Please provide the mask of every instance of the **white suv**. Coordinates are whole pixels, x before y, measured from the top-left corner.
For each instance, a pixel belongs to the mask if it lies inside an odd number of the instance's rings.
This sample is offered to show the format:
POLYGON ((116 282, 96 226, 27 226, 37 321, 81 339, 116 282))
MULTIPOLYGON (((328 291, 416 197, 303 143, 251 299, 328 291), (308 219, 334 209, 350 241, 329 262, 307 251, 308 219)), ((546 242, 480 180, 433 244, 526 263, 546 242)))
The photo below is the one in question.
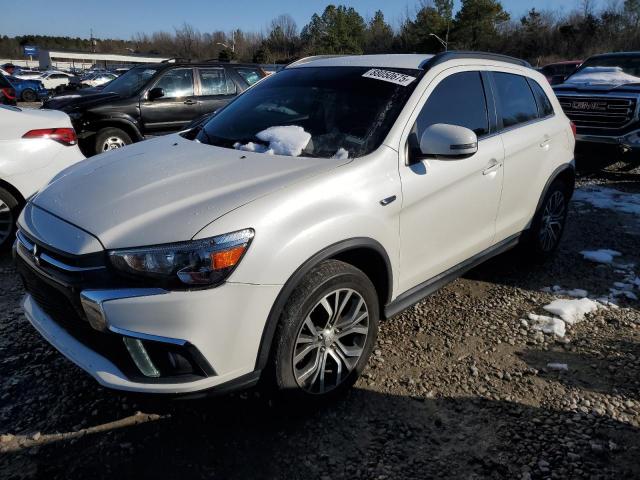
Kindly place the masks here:
POLYGON ((16 260, 28 293, 23 305, 30 322, 55 347, 106 386, 129 391, 177 394, 244 387, 263 379, 302 396, 333 395, 352 384, 363 369, 375 343, 379 320, 399 313, 476 264, 519 243, 534 257, 546 257, 558 247, 574 185, 573 130, 544 77, 522 61, 490 54, 451 52, 439 55, 387 55, 307 58, 260 82, 202 124, 183 132, 150 140, 89 159, 51 183, 29 202, 19 222, 16 260))

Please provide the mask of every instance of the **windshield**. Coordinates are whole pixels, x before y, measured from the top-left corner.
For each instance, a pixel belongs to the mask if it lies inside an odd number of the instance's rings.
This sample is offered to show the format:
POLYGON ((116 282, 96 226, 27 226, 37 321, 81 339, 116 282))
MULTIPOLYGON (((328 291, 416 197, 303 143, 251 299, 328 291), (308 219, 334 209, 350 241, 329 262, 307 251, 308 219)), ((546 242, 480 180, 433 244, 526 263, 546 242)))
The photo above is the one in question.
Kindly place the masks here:
POLYGON ((636 83, 640 82, 640 56, 627 56, 620 55, 616 56, 612 56, 594 57, 584 62, 579 69, 570 76, 565 82, 570 83, 636 83))
POLYGON ((114 93, 126 98, 135 94, 147 83, 149 79, 155 76, 162 67, 146 66, 142 66, 140 67, 132 68, 121 76, 116 78, 107 85, 103 90, 103 92, 114 93))
MULTIPOLYGON (((350 158, 362 156, 372 152, 381 144, 418 82, 419 70, 397 69, 374 69, 366 67, 304 67, 284 70, 263 80, 229 104, 197 130, 196 140, 202 143, 223 147, 274 154, 328 158, 333 157, 350 158)), ((184 135, 188 138, 194 133, 188 132, 184 135)))

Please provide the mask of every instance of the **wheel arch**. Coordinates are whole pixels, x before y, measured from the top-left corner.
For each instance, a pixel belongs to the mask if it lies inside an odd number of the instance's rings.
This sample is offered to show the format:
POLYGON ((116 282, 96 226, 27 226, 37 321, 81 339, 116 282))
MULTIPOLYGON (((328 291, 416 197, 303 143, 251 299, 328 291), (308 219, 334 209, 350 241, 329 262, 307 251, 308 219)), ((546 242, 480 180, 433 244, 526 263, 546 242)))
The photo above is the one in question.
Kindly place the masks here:
POLYGON ((388 254, 382 245, 375 240, 367 237, 360 237, 345 240, 335 243, 316 253, 302 264, 290 277, 284 285, 271 308, 264 327, 256 361, 256 370, 264 369, 268 361, 277 325, 287 300, 305 275, 314 267, 325 260, 333 259, 342 261, 362 270, 374 284, 378 297, 381 315, 383 315, 385 305, 390 302, 393 288, 393 276, 391 263, 388 254))
MULTIPOLYGON (((554 182, 559 179, 565 183, 569 189, 569 198, 571 198, 575 189, 576 171, 573 163, 568 163, 560 166, 550 175, 542 191, 534 212, 534 216, 540 209, 549 189, 554 182)), ((529 228, 530 224, 526 227, 529 228)))
POLYGON ((107 128, 118 128, 126 132, 131 138, 135 142, 143 140, 144 138, 137 125, 132 121, 127 119, 121 118, 110 118, 94 123, 93 128, 96 132, 97 135, 100 130, 107 128))
POLYGON ((19 203, 21 207, 25 205, 26 201, 25 199, 19 190, 11 184, 0 178, 0 187, 8 191, 19 203))

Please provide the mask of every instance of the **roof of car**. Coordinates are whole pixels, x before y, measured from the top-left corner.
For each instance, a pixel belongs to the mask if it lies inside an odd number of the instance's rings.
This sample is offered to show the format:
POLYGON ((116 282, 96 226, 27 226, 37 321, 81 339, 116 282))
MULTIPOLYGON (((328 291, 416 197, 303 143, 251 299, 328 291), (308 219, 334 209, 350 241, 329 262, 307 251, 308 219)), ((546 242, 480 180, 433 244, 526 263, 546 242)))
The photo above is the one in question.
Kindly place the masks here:
POLYGON ((288 65, 287 68, 312 66, 314 67, 343 66, 366 67, 379 67, 396 68, 417 69, 421 68, 424 63, 434 57, 434 55, 424 54, 380 54, 375 55, 321 56, 307 57, 299 60, 288 65))
POLYGON ((375 55, 321 56, 307 57, 289 64, 286 68, 315 67, 338 67, 342 66, 363 67, 422 69, 427 69, 448 61, 468 59, 484 60, 508 63, 531 68, 529 63, 523 60, 504 55, 485 52, 451 51, 447 51, 435 55, 427 54, 381 54, 375 55))
POLYGON ((595 55, 589 57, 590 59, 594 58, 607 57, 615 57, 636 56, 640 56, 640 51, 629 51, 627 52, 613 52, 595 55))
POLYGON ((583 60, 566 60, 568 61, 563 61, 555 62, 548 64, 544 65, 542 68, 549 66, 566 65, 570 65, 579 64, 583 63, 583 60))

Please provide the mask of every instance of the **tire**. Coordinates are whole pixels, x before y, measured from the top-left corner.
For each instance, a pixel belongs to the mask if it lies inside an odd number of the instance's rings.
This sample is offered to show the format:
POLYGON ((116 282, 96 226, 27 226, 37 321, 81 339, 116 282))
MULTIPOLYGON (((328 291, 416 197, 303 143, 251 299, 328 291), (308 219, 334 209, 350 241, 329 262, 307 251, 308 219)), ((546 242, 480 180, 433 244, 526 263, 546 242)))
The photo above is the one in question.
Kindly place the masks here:
POLYGON ((522 250, 526 257, 536 261, 544 261, 554 256, 559 246, 565 228, 569 202, 570 198, 569 189, 563 181, 557 179, 551 185, 546 193, 539 209, 534 216, 531 226, 522 243, 522 250))
POLYGON ((36 92, 30 89, 25 89, 22 93, 22 101, 27 102, 33 102, 37 101, 37 97, 36 92))
POLYGON ((0 250, 7 250, 12 244, 16 230, 16 223, 20 209, 20 202, 8 191, 0 187, 0 250))
POLYGON ((118 128, 112 127, 100 129, 95 138, 94 150, 96 154, 102 153, 111 150, 124 147, 133 143, 131 137, 124 131, 118 128))
POLYGON ((360 270, 348 264, 335 260, 326 260, 308 272, 293 292, 284 308, 277 328, 271 354, 274 383, 281 394, 312 400, 328 399, 339 395, 353 385, 365 367, 376 340, 378 329, 379 309, 377 293, 370 279, 360 270), (327 301, 333 313, 343 311, 337 318, 330 318, 329 311, 322 304, 327 301), (322 328, 325 322, 333 320, 333 327, 322 328))

